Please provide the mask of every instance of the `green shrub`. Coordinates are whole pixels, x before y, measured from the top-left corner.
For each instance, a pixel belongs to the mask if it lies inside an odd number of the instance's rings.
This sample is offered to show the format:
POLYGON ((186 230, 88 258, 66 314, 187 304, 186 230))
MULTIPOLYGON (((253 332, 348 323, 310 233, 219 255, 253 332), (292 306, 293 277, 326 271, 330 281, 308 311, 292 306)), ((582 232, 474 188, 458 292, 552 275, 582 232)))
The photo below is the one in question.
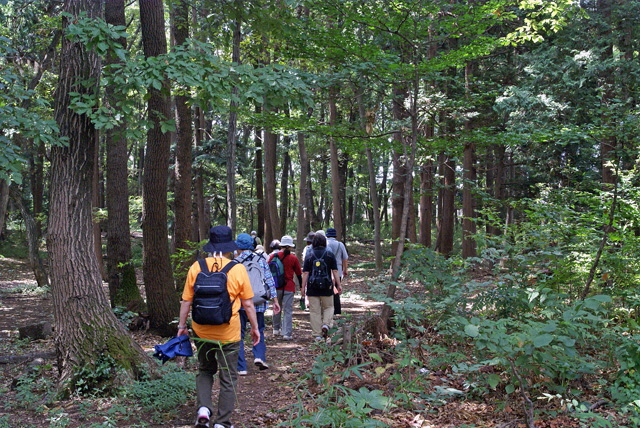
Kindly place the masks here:
POLYGON ((181 405, 187 401, 194 392, 195 382, 194 374, 185 371, 172 362, 169 362, 159 368, 162 375, 159 379, 148 379, 134 382, 133 384, 125 394, 126 397, 132 399, 141 407, 144 414, 155 415, 158 417, 175 415, 181 405))

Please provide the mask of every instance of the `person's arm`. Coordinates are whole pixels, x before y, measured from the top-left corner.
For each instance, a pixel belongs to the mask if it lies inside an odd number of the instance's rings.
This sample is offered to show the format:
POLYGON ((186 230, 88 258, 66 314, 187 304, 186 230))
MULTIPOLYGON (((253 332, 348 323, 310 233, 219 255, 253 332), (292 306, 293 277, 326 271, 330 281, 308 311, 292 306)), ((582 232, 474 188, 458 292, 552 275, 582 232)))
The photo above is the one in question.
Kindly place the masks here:
POLYGON ((304 270, 302 274, 301 287, 301 296, 304 298, 306 295, 306 287, 309 274, 309 273, 305 271, 304 270))
POLYGON ((343 277, 346 277, 348 274, 348 268, 347 270, 348 264, 348 259, 343 259, 342 263, 343 273, 343 277))
POLYGON ((252 299, 241 299, 242 308, 243 307, 251 325, 251 334, 253 346, 259 345, 260 341, 260 336, 255 308, 254 304, 252 299))
POLYGON ((298 280, 298 283, 301 289, 302 289, 302 276, 301 274, 297 274, 296 276, 298 280))
POLYGON ((181 303, 177 335, 180 336, 180 335, 189 334, 187 326, 187 320, 192 303, 191 301, 182 300, 181 303))
POLYGON ((337 270, 332 270, 332 273, 334 285, 338 292, 339 295, 342 292, 342 288, 341 284, 338 270, 336 269, 337 270))

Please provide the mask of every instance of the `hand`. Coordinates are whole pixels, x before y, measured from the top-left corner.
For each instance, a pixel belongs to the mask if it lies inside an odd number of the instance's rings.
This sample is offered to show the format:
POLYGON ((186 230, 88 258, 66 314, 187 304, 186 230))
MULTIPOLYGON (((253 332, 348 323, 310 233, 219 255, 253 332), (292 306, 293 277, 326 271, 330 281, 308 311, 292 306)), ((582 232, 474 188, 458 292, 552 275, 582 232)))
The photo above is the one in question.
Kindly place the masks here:
POLYGON ((280 306, 277 298, 276 297, 273 301, 273 313, 274 315, 279 313, 281 311, 281 307, 280 306))
POLYGON ((186 335, 184 334, 189 335, 189 332, 187 327, 183 327, 185 328, 179 328, 177 332, 177 336, 186 335))
POLYGON ((258 329, 256 325, 255 329, 253 326, 251 330, 251 334, 253 345, 253 346, 257 346, 260 342, 260 334, 258 329))

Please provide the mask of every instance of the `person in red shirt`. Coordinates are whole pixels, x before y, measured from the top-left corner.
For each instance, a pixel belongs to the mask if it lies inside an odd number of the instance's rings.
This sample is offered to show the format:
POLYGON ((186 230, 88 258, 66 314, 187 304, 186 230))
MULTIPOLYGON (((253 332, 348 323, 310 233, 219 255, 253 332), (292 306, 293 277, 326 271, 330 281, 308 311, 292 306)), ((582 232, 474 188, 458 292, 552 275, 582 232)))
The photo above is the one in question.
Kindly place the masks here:
POLYGON ((293 340, 292 331, 293 308, 295 289, 294 275, 298 280, 298 284, 302 284, 302 271, 300 263, 297 257, 290 250, 296 247, 291 236, 285 235, 280 239, 280 251, 270 256, 269 263, 275 257, 280 257, 284 267, 285 286, 277 289, 278 300, 281 308, 281 312, 273 316, 273 335, 276 336, 281 334, 284 340, 293 340))

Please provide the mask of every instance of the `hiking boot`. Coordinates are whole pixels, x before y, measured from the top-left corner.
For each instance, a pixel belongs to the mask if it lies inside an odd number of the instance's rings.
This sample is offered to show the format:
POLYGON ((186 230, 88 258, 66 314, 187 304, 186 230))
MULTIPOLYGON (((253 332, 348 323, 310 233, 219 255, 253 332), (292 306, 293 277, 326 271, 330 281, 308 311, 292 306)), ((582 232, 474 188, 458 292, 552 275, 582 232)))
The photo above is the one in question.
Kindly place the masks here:
POLYGON ((326 338, 328 337, 328 333, 329 327, 327 325, 323 325, 322 328, 322 335, 325 339, 326 338))
POLYGON ((277 336, 281 335, 281 330, 277 329, 274 329, 273 332, 273 336, 277 336))
POLYGON ((261 370, 265 370, 269 368, 269 366, 263 360, 259 358, 255 358, 254 360, 254 364, 261 370))
POLYGON ((294 339, 293 338, 292 336, 291 336, 283 336, 283 340, 289 341, 294 339))
POLYGON ((199 411, 198 409, 198 414, 195 425, 196 428, 209 428, 210 412, 208 408, 206 407, 200 407, 199 411))
MULTIPOLYGON (((215 424, 213 428, 227 428, 224 425, 220 424, 215 424)), ((232 425, 228 428, 234 428, 234 426, 232 425)))
POLYGON ((245 376, 249 373, 245 370, 239 370, 238 373, 239 376, 245 376))

